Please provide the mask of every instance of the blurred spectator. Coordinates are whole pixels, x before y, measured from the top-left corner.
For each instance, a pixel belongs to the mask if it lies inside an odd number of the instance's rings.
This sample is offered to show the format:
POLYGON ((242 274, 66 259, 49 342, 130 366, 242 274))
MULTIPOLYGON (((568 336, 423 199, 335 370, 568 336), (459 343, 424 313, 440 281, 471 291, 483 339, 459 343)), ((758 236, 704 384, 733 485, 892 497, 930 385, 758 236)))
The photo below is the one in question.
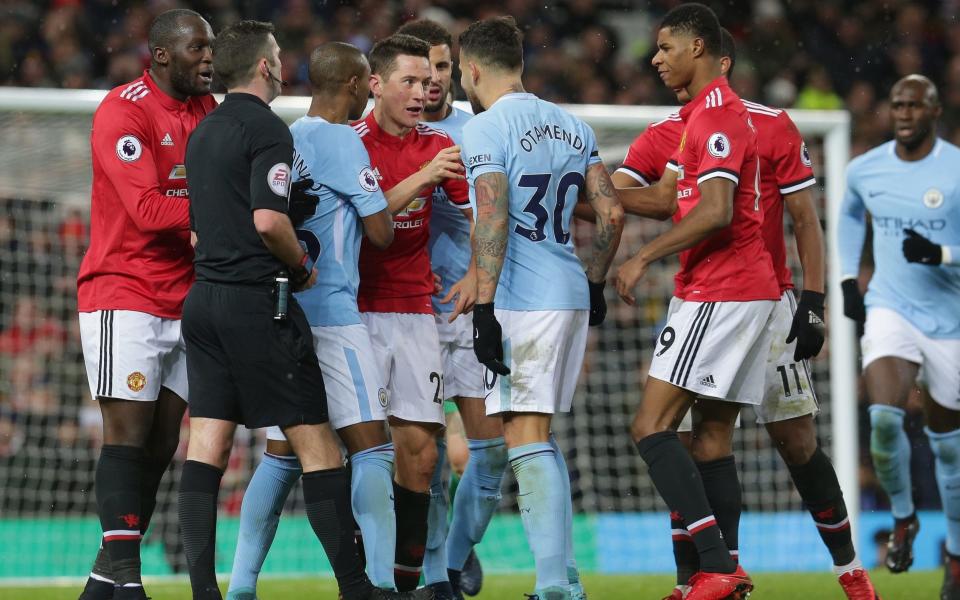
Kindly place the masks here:
MULTIPOLYGON (((455 37, 472 20, 498 14, 511 14, 526 32, 525 49, 529 90, 555 101, 624 104, 657 104, 674 102, 649 65, 657 21, 676 0, 564 0, 554 3, 520 0, 493 3, 458 0, 332 0, 324 3, 313 0, 232 0, 132 3, 105 0, 62 0, 39 2, 8 0, 0 5, 0 82, 15 86, 107 89, 135 78, 150 61, 145 34, 154 15, 175 5, 187 5, 207 15, 216 30, 242 17, 273 20, 283 52, 284 78, 291 84, 283 93, 308 94, 306 68, 310 51, 322 42, 341 39, 366 50, 406 20, 422 16, 437 19, 452 28, 455 37)), ((743 96, 771 105, 829 109, 849 106, 856 124, 854 146, 857 152, 888 136, 876 103, 887 96, 892 81, 906 73, 924 72, 943 88, 945 136, 960 140, 960 33, 955 0, 900 1, 876 0, 827 2, 756 0, 733 8, 733 4, 710 3, 738 41, 739 65, 734 83, 743 96)))

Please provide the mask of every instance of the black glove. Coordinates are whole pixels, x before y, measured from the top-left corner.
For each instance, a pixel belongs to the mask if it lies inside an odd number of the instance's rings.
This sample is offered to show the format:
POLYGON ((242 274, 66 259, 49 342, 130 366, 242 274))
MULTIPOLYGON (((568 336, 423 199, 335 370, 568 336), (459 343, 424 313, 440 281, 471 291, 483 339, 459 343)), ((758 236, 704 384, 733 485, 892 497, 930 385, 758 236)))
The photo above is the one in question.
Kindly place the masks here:
POLYGON ((912 229, 903 229, 906 236, 903 241, 902 248, 903 254, 908 262, 917 263, 936 266, 941 264, 942 260, 942 249, 940 245, 934 243, 927 238, 912 229))
POLYGON ((319 200, 319 196, 307 192, 315 185, 313 179, 302 179, 292 183, 288 204, 288 215, 295 229, 299 227, 304 221, 315 213, 319 200))
POLYGON ((490 370, 499 375, 505 376, 510 374, 510 370, 503 362, 502 329, 494 313, 494 304, 492 303, 475 304, 473 312, 474 350, 477 359, 490 370))
POLYGON ((817 355, 823 346, 825 333, 824 316, 824 294, 803 289, 799 301, 786 342, 790 343, 796 339, 794 358, 797 362, 811 358, 817 355))
POLYGON ((860 292, 857 280, 852 278, 842 280, 841 284, 843 295, 844 315, 853 320, 859 324, 863 324, 865 320, 865 309, 863 297, 860 292))
POLYGON ((604 290, 606 282, 605 280, 599 283, 596 283, 588 281, 590 301, 589 326, 598 326, 604 321, 607 311, 607 307, 604 295, 604 290))

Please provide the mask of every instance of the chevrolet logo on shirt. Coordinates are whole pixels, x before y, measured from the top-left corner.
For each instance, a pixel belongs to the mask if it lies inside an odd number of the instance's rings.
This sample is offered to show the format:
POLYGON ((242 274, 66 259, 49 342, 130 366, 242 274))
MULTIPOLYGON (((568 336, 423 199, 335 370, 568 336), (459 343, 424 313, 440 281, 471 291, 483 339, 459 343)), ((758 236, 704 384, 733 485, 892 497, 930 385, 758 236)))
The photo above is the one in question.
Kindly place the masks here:
POLYGON ((172 169, 168 178, 171 180, 186 179, 186 170, 184 164, 176 164, 172 169))

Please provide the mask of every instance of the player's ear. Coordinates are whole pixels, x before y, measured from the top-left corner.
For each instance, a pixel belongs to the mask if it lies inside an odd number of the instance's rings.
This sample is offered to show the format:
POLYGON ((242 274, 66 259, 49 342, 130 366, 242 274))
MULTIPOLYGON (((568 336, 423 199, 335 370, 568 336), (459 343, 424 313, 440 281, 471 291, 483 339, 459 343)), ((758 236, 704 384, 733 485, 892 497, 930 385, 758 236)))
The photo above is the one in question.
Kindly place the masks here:
POLYGON ((170 59, 169 54, 166 48, 162 47, 156 47, 153 51, 153 62, 159 65, 165 66, 169 65, 170 59))
POLYGON ((369 87, 374 96, 377 97, 382 96, 382 81, 380 75, 371 73, 369 81, 369 87))
POLYGON ((471 82, 475 85, 477 84, 480 78, 480 70, 477 64, 471 61, 468 64, 471 76, 471 82))

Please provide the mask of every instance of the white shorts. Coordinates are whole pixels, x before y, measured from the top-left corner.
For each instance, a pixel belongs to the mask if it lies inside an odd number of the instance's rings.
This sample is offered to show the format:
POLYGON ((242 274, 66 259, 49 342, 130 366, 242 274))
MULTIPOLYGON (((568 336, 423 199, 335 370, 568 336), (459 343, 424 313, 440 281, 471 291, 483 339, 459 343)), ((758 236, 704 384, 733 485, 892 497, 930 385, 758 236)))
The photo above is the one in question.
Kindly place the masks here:
POLYGON ((649 371, 650 376, 706 397, 754 405, 760 405, 764 396, 764 376, 770 351, 770 327, 777 301, 723 302, 695 302, 673 298, 670 302, 666 324, 658 339, 649 371))
POLYGON ((91 396, 144 401, 156 401, 161 387, 166 387, 186 401, 188 393, 185 345, 181 333, 181 320, 163 318, 141 312, 124 310, 99 310, 79 313, 81 343, 91 396))
POLYGON ((389 416, 412 422, 444 424, 443 401, 445 396, 440 346, 436 325, 433 314, 363 312, 360 316, 368 330, 373 351, 372 358, 386 384, 388 404, 387 411, 389 416))
POLYGON ((440 344, 440 351, 443 367, 445 399, 459 398, 483 398, 485 394, 483 380, 485 368, 477 359, 473 349, 473 320, 472 313, 459 315, 451 324, 447 322, 450 315, 441 313, 435 316, 440 344))
MULTIPOLYGON (((776 305, 769 325, 770 339, 770 352, 765 371, 765 385, 762 403, 754 407, 757 423, 763 424, 782 421, 807 415, 816 415, 819 410, 808 366, 806 361, 797 362, 793 359, 796 345, 796 341, 787 344, 785 340, 788 337, 796 307, 796 300, 792 290, 786 290, 776 305)), ((691 416, 689 410, 677 431, 691 431, 691 416)))
POLYGON ((505 412, 531 412, 549 414, 570 411, 585 352, 588 326, 588 310, 520 311, 496 309, 496 316, 502 327, 504 350, 504 363, 512 370, 510 375, 502 378, 485 369, 485 408, 487 416, 505 412))
POLYGON ((861 338, 862 364, 864 369, 874 360, 884 357, 898 357, 920 365, 919 380, 925 383, 934 401, 946 408, 960 411, 960 339, 930 339, 896 311, 879 307, 868 309, 863 338, 861 338))

